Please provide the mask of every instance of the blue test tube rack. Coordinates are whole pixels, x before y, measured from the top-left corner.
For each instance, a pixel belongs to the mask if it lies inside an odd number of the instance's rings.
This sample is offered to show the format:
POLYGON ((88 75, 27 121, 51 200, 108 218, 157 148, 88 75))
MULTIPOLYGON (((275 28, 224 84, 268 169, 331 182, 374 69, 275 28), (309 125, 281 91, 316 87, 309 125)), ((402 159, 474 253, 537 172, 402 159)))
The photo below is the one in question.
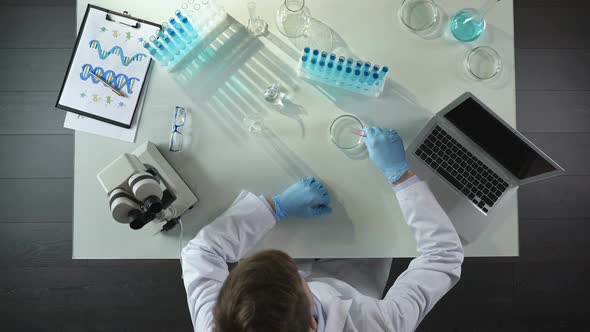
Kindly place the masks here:
POLYGON ((227 19, 227 14, 222 7, 217 4, 214 0, 210 0, 205 4, 199 5, 199 12, 195 15, 194 10, 186 11, 177 10, 166 22, 162 23, 162 27, 155 36, 149 38, 149 42, 144 42, 144 47, 153 60, 169 72, 177 72, 196 60, 202 65, 217 54, 209 45, 212 40, 211 35, 214 35, 216 31, 222 31, 227 28, 230 24, 227 19))
POLYGON ((308 80, 345 89, 357 93, 373 97, 379 97, 383 90, 387 76, 390 67, 373 64, 356 59, 348 58, 332 54, 308 47, 304 47, 300 57, 297 71, 299 76, 308 80))

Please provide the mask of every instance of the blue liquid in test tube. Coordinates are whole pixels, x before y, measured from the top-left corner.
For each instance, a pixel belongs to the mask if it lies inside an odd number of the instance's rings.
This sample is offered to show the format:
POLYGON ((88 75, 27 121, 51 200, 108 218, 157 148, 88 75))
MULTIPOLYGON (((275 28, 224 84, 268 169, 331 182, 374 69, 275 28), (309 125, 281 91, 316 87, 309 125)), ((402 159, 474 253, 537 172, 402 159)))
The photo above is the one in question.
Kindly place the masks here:
POLYGON ((332 53, 329 55, 329 59, 331 62, 335 62, 336 60, 336 55, 332 53))
POLYGON ((326 61, 327 60, 327 56, 328 56, 327 52, 323 51, 321 54, 321 56, 320 60, 326 61))
POLYGON ((343 75, 343 79, 346 80, 350 78, 352 74, 352 69, 351 67, 347 67, 344 72, 343 75))
POLYGON ((344 72, 343 69, 344 68, 341 64, 337 64, 336 67, 335 74, 333 75, 336 79, 340 79, 342 76, 344 72))
POLYGON ((186 48, 186 46, 184 42, 181 38, 175 31, 170 28, 167 28, 166 31, 167 33, 181 50, 186 48))
POLYGON ((346 62, 346 67, 351 68, 353 66, 354 62, 355 61, 351 58, 348 58, 346 62))
POLYGON ((318 66, 317 71, 320 72, 324 72, 326 64, 324 60, 320 60, 318 64, 318 66))
POLYGON ((303 55, 301 59, 302 65, 304 67, 308 67, 309 65, 309 56, 307 55, 303 55))
POLYGON ((153 47, 148 43, 144 43, 143 45, 144 47, 156 61, 163 65, 166 65, 166 61, 164 57, 158 50, 153 47))
POLYGON ((185 41, 186 41, 187 45, 192 43, 193 41, 193 40, 187 32, 187 31, 183 29, 181 25, 178 23, 177 22, 174 26, 174 27, 185 41))
POLYGON ((326 74, 331 75, 332 72, 334 68, 334 64, 333 62, 329 62, 327 65, 326 72, 326 74))
POLYGON ((372 71, 375 72, 379 72, 380 66, 378 65, 374 65, 372 71))
POLYGON ((371 70, 371 64, 370 62, 366 62, 364 65, 364 69, 363 70, 367 71, 371 70))
POLYGON ((370 73, 369 71, 364 71, 364 72, 359 78, 359 82, 362 83, 366 82, 369 79, 370 73))
POLYGON ((315 49, 314 49, 311 54, 312 54, 311 56, 311 60, 315 60, 317 63, 319 52, 319 50, 315 49))
POLYGON ((367 81, 366 83, 369 85, 374 85, 377 79, 378 80, 379 78, 379 74, 375 72, 374 72, 367 81))
POLYGON ((303 51, 304 51, 304 54, 309 55, 309 54, 311 51, 312 50, 308 47, 305 47, 303 51))
POLYGON ((155 36, 151 36, 149 39, 157 48, 163 55, 167 57, 168 61, 172 62, 173 60, 174 62, 174 52, 171 50, 158 40, 157 40, 155 36))
POLYGON ((197 38, 198 34, 195 27, 191 24, 188 18, 182 14, 180 10, 175 11, 175 15, 183 26, 188 32, 191 35, 195 38, 197 38))
POLYGON ((359 70, 360 71, 362 69, 363 63, 362 61, 357 61, 356 63, 355 70, 359 70))
POLYGON ((171 53, 178 54, 180 53, 180 51, 176 46, 174 42, 165 34, 161 31, 158 31, 157 34, 159 38, 163 41, 163 43, 168 49, 171 53))
POLYGON ((389 68, 387 66, 383 66, 381 69, 381 71, 379 75, 379 78, 380 80, 385 78, 388 72, 389 72, 389 68))
POLYGON ((360 77, 361 73, 361 70, 357 69, 356 70, 355 68, 354 73, 351 79, 353 82, 356 81, 358 81, 361 76, 360 77))
POLYGON ((315 69, 317 65, 317 57, 315 58, 312 57, 312 59, 310 61, 309 69, 315 70, 315 69))

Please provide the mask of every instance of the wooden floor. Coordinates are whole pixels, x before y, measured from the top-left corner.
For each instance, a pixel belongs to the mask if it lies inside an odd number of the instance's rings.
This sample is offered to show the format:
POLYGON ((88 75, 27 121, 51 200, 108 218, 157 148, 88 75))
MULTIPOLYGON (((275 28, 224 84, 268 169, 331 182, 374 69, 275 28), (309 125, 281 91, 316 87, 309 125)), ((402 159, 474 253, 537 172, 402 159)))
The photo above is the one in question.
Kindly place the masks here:
MULTIPOLYGON (((101 261, 71 260, 74 133, 62 128, 64 114, 53 108, 75 37, 75 14, 73 0, 0 0, 0 22, 6 27, 0 37, 0 221, 0 331, 189 331, 191 327, 178 261, 101 261)), ((590 295, 590 198, 590 32, 587 22, 588 1, 515 0, 518 128, 567 169, 568 175, 523 187, 519 192, 521 257, 508 259, 466 259, 462 281, 435 307, 420 327, 419 331, 570 331, 575 326, 586 326, 590 308, 586 302, 590 295)), ((407 266, 409 260, 396 260, 392 270, 393 278, 407 266)))

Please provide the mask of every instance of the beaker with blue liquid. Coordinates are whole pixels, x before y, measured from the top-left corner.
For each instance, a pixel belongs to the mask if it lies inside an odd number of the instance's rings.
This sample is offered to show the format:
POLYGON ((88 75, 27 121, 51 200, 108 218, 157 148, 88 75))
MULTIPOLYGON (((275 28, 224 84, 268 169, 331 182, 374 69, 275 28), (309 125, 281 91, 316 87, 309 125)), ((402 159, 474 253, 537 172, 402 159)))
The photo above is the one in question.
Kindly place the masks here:
POLYGON ((450 29, 454 37, 458 40, 464 42, 470 42, 479 38, 486 28, 486 21, 485 17, 487 14, 500 0, 488 0, 488 5, 480 10, 469 8, 465 8, 460 10, 454 15, 450 21, 450 29))
POLYGON ((465 8, 458 11, 452 18, 450 22, 451 26, 451 32, 456 39, 463 42, 470 42, 476 40, 484 31, 486 27, 486 22, 484 17, 476 9, 470 8, 465 8))

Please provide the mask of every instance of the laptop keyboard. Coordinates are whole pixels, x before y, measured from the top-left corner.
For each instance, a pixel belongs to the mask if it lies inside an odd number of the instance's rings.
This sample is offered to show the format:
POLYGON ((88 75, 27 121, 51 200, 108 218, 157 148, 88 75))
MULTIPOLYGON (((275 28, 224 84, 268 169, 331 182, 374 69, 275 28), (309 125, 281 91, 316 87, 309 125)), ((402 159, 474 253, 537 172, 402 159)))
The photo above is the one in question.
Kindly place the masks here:
POLYGON ((452 185, 485 213, 494 205, 502 194, 508 187, 508 183, 502 179, 440 127, 436 126, 416 151, 416 155, 452 185))

